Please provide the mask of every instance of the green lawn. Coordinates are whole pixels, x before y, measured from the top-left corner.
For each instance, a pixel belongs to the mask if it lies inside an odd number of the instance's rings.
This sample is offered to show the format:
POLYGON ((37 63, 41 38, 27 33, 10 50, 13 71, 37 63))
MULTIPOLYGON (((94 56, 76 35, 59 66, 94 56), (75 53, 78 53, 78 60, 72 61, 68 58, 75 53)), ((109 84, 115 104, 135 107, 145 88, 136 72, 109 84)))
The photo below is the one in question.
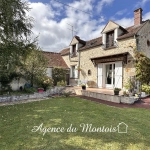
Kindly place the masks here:
MULTIPOLYGON (((68 98, 57 98, 41 101, 34 102, 23 104, 19 104, 8 106, 0 106, 0 150, 150 150, 150 111, 146 109, 117 108, 108 106, 94 102, 74 97, 70 97, 68 98), (89 132, 92 130, 83 131, 82 127, 80 127, 81 123, 92 125, 91 129, 94 131, 94 127, 99 128, 104 126, 105 131, 108 131, 108 129, 116 127, 120 122, 124 122, 128 125, 128 129, 127 133, 110 132, 89 132), (48 129, 48 127, 60 129, 58 127, 65 129, 60 132, 55 132, 50 130, 44 134, 44 129, 42 128, 48 129), (72 124, 72 127, 79 129, 75 132, 67 132, 68 127, 72 124), (37 130, 37 132, 31 132, 37 130), (40 128, 40 124, 41 126, 41 131, 40 128)), ((124 130, 120 128, 122 131, 124 130)))

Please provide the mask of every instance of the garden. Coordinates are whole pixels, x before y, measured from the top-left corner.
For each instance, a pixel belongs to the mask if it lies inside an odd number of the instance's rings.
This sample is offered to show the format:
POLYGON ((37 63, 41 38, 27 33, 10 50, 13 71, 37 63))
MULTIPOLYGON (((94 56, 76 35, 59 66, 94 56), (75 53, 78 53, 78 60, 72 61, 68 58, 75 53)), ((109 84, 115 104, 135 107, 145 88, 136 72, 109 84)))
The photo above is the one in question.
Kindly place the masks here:
MULTIPOLYGON (((9 105, 5 106, 0 106, 0 145, 1 149, 10 150, 67 150, 109 150, 107 149, 116 150, 124 149, 131 150, 146 150, 150 149, 150 141, 149 143, 150 135, 150 120, 147 118, 150 118, 150 114, 149 110, 145 109, 124 108, 120 108, 112 107, 94 102, 85 100, 77 97, 60 97, 56 98, 52 98, 47 100, 32 102, 24 104, 9 105), (128 127, 125 133, 121 133, 118 131, 117 126, 123 121, 128 127), (89 126, 88 128, 83 129, 83 125, 89 126), (99 127, 102 130, 98 130, 99 127)), ((124 131, 124 128, 121 129, 124 131)))

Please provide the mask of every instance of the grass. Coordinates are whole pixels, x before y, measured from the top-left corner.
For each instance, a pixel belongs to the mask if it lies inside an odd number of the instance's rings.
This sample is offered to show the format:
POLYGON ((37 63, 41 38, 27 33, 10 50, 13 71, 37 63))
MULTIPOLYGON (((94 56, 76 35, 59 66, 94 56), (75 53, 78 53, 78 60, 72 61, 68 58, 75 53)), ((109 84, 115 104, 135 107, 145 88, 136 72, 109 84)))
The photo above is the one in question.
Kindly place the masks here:
POLYGON ((23 104, 19 104, 7 106, 0 106, 0 149, 3 150, 146 150, 150 149, 150 111, 146 109, 117 108, 108 106, 94 102, 89 101, 85 100, 75 97, 71 97, 67 98, 57 98, 41 101, 34 102, 23 104), (125 122, 128 126, 128 133, 108 132, 82 132, 82 128, 80 126, 81 123, 90 124, 96 128, 105 126, 105 128, 115 127, 121 122, 125 122), (43 122, 42 128, 55 127, 64 127, 65 131, 56 133, 57 132, 47 132, 44 136, 42 131, 41 133, 39 129, 36 133, 31 131, 36 126, 40 126, 43 122), (78 128, 77 132, 67 132, 67 128, 72 124, 72 128, 78 128))

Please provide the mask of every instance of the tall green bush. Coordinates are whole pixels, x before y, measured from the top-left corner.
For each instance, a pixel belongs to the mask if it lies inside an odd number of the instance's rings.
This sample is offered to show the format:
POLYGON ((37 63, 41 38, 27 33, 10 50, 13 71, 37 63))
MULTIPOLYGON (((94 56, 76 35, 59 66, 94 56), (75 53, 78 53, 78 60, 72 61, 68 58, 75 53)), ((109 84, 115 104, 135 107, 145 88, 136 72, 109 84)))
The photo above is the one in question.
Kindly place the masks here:
POLYGON ((143 84, 149 84, 150 80, 150 58, 149 58, 144 54, 141 52, 135 51, 135 58, 136 62, 135 60, 136 74, 136 79, 138 80, 143 84))
POLYGON ((57 84, 57 82, 61 82, 66 80, 66 76, 67 70, 63 68, 53 68, 52 71, 52 77, 54 81, 54 86, 58 85, 57 84))

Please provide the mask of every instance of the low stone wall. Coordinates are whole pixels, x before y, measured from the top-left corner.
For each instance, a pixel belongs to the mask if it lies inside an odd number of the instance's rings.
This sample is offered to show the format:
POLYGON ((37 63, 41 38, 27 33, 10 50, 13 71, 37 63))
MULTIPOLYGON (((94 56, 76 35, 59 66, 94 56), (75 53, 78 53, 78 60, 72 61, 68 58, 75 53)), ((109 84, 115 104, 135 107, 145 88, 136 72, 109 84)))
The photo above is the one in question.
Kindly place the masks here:
POLYGON ((10 95, 0 96, 0 102, 9 102, 18 101, 32 99, 38 99, 52 96, 54 94, 58 94, 62 93, 63 90, 65 90, 65 87, 55 87, 51 89, 50 89, 45 92, 39 93, 30 94, 18 95, 10 95))
POLYGON ((86 90, 83 90, 81 91, 83 96, 91 97, 103 100, 112 102, 117 103, 121 103, 132 104, 139 99, 136 97, 128 97, 117 95, 113 95, 101 93, 98 93, 86 90))

